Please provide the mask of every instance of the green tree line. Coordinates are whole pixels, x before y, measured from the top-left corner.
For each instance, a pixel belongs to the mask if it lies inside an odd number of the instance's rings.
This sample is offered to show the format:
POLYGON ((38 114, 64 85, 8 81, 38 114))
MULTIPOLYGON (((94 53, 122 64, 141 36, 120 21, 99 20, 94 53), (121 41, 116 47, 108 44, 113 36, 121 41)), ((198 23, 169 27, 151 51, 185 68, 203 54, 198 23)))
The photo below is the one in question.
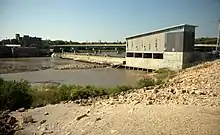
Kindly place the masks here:
POLYGON ((211 38, 206 37, 203 37, 195 39, 195 44, 216 44, 217 42, 217 38, 209 37, 211 38))
MULTIPOLYGON (((117 42, 99 42, 101 41, 97 42, 77 42, 73 41, 69 40, 71 41, 56 40, 52 41, 53 40, 42 40, 43 44, 42 46, 56 45, 60 45, 75 44, 83 44, 81 45, 88 44, 124 44, 126 43, 121 41, 117 42)), ((196 38, 195 40, 195 44, 216 44, 217 42, 217 38, 211 37, 203 37, 199 38, 196 38)), ((15 39, 5 39, 0 41, 0 45, 7 44, 21 44, 15 39)))

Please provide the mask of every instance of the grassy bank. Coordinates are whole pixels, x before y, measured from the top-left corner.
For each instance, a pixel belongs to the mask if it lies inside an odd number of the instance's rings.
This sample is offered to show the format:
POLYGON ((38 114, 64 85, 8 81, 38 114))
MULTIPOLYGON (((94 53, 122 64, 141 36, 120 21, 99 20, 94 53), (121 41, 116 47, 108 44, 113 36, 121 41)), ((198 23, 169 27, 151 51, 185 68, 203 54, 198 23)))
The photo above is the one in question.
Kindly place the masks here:
POLYGON ((11 110, 15 110, 22 107, 28 108, 32 107, 36 107, 43 106, 47 104, 54 104, 59 103, 62 101, 74 100, 81 99, 86 99, 96 97, 100 97, 106 95, 113 95, 118 94, 124 91, 151 86, 153 86, 165 83, 168 79, 174 75, 174 72, 171 71, 167 69, 161 69, 157 71, 156 72, 153 78, 143 78, 138 81, 136 86, 118 86, 110 88, 99 87, 95 86, 87 85, 88 86, 70 85, 50 85, 38 87, 31 87, 27 81, 6 81, 2 79, 0 79, 0 110, 10 109, 11 110))

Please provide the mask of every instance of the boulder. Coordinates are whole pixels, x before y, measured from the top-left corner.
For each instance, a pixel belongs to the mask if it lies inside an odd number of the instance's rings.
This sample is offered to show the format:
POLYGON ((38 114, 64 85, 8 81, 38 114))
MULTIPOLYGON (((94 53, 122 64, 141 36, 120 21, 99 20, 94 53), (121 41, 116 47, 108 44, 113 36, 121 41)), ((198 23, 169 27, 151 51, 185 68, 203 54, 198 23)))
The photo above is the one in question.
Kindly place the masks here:
POLYGON ((20 112, 24 112, 25 110, 25 108, 20 108, 16 111, 20 112))

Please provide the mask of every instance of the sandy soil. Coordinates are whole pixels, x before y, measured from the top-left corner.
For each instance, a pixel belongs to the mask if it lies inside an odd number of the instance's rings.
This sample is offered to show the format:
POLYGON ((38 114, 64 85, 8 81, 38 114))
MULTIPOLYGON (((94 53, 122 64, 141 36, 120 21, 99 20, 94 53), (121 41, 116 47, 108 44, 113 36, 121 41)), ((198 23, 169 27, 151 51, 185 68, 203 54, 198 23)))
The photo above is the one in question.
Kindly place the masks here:
POLYGON ((110 134, 119 135, 168 135, 166 134, 175 135, 189 135, 187 134, 196 135, 220 135, 220 107, 202 106, 180 105, 147 105, 141 104, 133 105, 127 104, 93 107, 88 106, 84 107, 77 105, 73 103, 68 103, 66 104, 50 105, 40 108, 38 108, 21 113, 15 112, 12 114, 18 118, 22 115, 26 116, 31 115, 37 122, 33 124, 28 124, 24 125, 25 129, 22 133, 29 134, 34 134, 32 133, 41 134, 68 135, 112 135, 110 134), (77 117, 84 115, 84 114, 88 115, 77 121, 77 117), (46 122, 42 124, 39 123, 43 120, 46 120, 46 122), (45 111, 49 113, 49 115, 45 115, 45 111))

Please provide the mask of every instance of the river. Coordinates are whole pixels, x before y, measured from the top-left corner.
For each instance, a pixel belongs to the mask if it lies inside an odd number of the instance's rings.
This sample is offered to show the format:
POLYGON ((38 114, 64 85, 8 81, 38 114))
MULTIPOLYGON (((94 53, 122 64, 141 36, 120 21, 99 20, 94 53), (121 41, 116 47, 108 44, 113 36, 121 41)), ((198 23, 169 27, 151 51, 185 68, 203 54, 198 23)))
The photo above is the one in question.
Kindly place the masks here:
MULTIPOLYGON (((70 70, 55 70, 51 68, 48 68, 50 69, 35 71, 30 71, 15 73, 0 74, 0 77, 7 80, 19 80, 23 79, 28 81, 31 83, 48 82, 46 81, 53 82, 57 82, 63 84, 67 84, 88 85, 94 85, 106 87, 110 87, 120 85, 132 85, 136 83, 139 78, 143 75, 143 71, 136 71, 120 69, 106 68, 92 69, 70 70)), ((52 67, 56 65, 63 65, 72 63, 77 64, 83 64, 80 62, 75 62, 77 61, 55 58, 55 59, 47 57, 43 57, 45 58, 24 58, 4 59, 0 59, 0 64, 2 65, 6 65, 10 64, 12 66, 16 67, 21 66, 25 66, 23 65, 30 67, 48 66, 52 67)))

